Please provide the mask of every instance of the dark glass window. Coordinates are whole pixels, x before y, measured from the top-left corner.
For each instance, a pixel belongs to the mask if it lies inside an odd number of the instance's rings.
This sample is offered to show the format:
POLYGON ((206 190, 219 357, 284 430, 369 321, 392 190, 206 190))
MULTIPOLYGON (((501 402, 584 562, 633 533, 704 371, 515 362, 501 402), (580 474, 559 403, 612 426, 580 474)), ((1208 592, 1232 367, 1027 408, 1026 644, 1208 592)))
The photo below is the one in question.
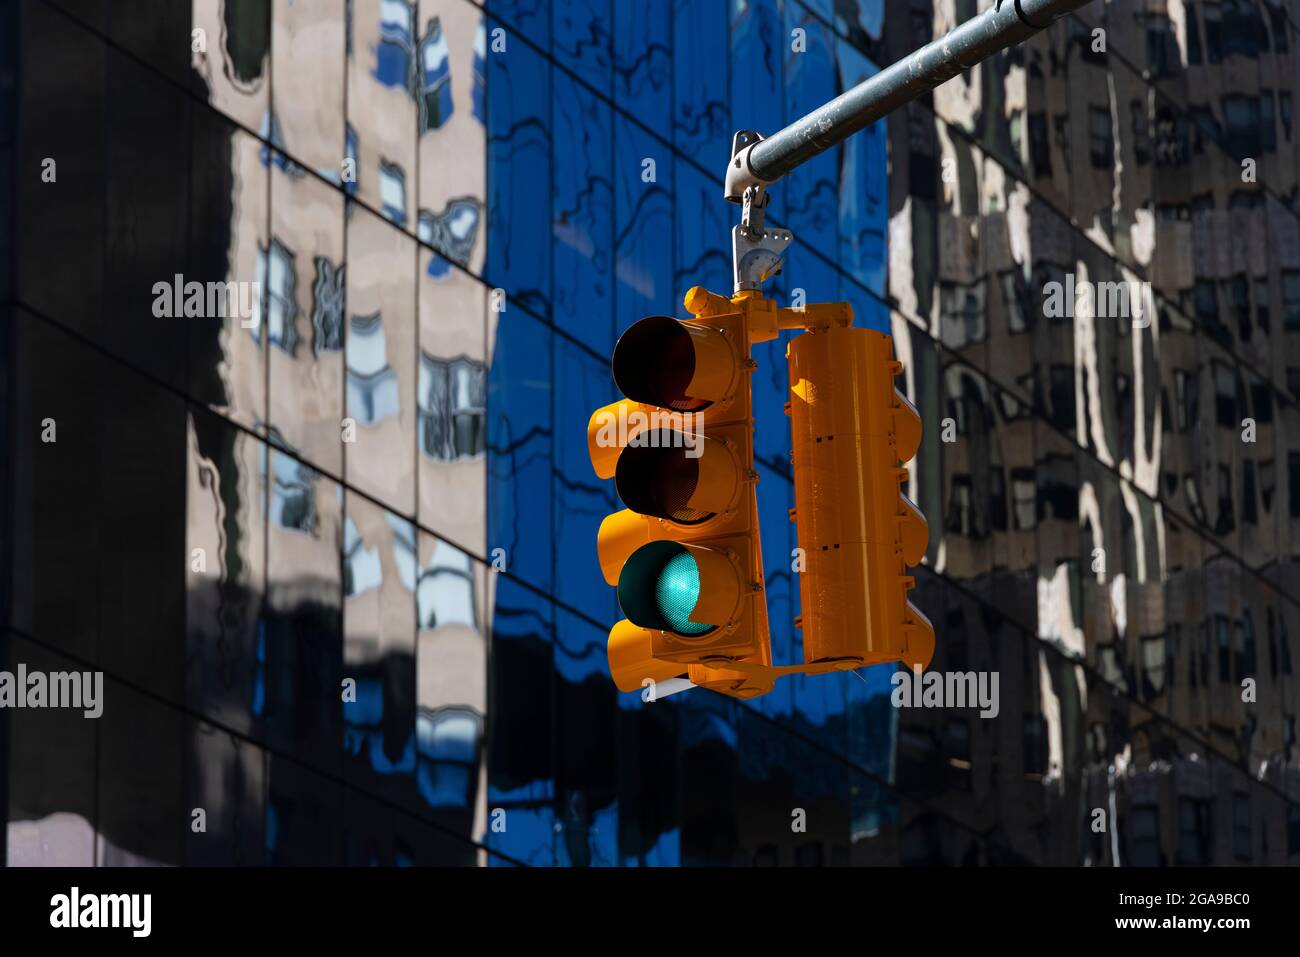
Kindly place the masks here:
POLYGON ((485 451, 486 406, 486 375, 483 363, 464 357, 446 361, 422 353, 418 384, 421 448, 425 455, 441 462, 478 456, 485 451))
POLYGON ((1152 867, 1161 865, 1158 809, 1156 805, 1138 805, 1133 808, 1130 817, 1132 837, 1132 862, 1134 866, 1152 867))
POLYGON ((1270 323, 1270 306, 1271 292, 1270 285, 1267 279, 1256 279, 1254 285, 1254 299, 1256 322, 1259 327, 1266 335, 1269 331, 1270 323))
POLYGON ((1277 677, 1278 671, 1278 648, 1276 626, 1276 618, 1274 610, 1271 606, 1267 610, 1266 621, 1269 658, 1269 668, 1271 676, 1277 677))
POLYGON ((1258 56, 1265 38, 1264 25, 1259 13, 1255 0, 1224 0, 1222 8, 1223 14, 1222 26, 1225 55, 1237 55, 1252 59, 1258 56))
POLYGON ((1007 492, 1005 471, 1001 465, 994 464, 989 470, 990 488, 989 492, 988 511, 991 528, 997 531, 1007 531, 1008 512, 1006 497, 1007 492))
POLYGON ((1217 321, 1218 313, 1216 286, 1212 280, 1202 279, 1196 279, 1194 287, 1193 296, 1196 318, 1203 323, 1212 323, 1217 321))
POLYGON ((1111 115, 1108 107, 1090 106, 1089 111, 1089 138, 1091 163, 1094 168, 1109 169, 1115 161, 1113 130, 1111 115))
POLYGON ((1149 23, 1146 31, 1147 49, 1147 64, 1152 79, 1159 79, 1171 74, 1170 64, 1173 60, 1173 50, 1174 42, 1169 30, 1167 20, 1149 23))
POLYGON ((1174 420, 1177 432, 1186 432, 1192 423, 1192 417, 1194 410, 1194 405, 1192 399, 1195 384, 1187 372, 1180 370, 1174 370, 1175 412, 1174 420))
POLYGON ((1242 524, 1256 525, 1258 521, 1257 506, 1257 495, 1255 463, 1246 459, 1242 464, 1243 471, 1242 486, 1242 524))
POLYGON ((441 127, 453 114, 453 107, 448 48, 439 17, 433 17, 427 24, 425 37, 420 41, 418 73, 419 83, 419 117, 421 133, 441 127))
POLYGON ((949 786, 964 791, 971 790, 971 780, 970 720, 965 718, 952 718, 947 722, 943 739, 943 748, 947 763, 947 775, 949 786))
POLYGON ((1289 36, 1290 28, 1286 11, 1282 5, 1283 0, 1264 0, 1267 7, 1273 39, 1273 48, 1276 53, 1286 53, 1289 49, 1289 36))
POLYGON ((1196 14, 1196 4, 1189 2, 1184 4, 1186 17, 1187 41, 1187 61, 1189 65, 1199 65, 1202 61, 1202 48, 1199 21, 1196 14))
POLYGON ((1277 147, 1277 137, 1273 90, 1262 90, 1259 97, 1259 108, 1260 140, 1261 147, 1264 152, 1275 152, 1277 147))
POLYGON ((1215 615, 1214 623, 1218 656, 1218 679, 1220 683, 1226 683, 1231 680, 1231 627, 1226 615, 1215 615))
POLYGON ((1205 31, 1205 46, 1207 59, 1210 64, 1217 64, 1221 62, 1224 56, 1222 13, 1219 3, 1206 2, 1204 9, 1205 31))
POLYGON ((1254 157, 1258 156, 1262 148, 1261 123, 1261 105, 1259 96, 1231 95, 1224 97, 1222 103, 1227 133, 1226 144, 1228 151, 1237 158, 1254 157))
POLYGON ((1185 865, 1206 865, 1210 864, 1211 830, 1211 801, 1184 796, 1179 798, 1179 834, 1178 863, 1185 865))
POLYGON ((1292 451, 1288 453, 1289 514, 1289 518, 1300 518, 1300 452, 1292 451))
POLYGON ((1233 798, 1233 849, 1234 855, 1239 861, 1250 861, 1250 803, 1248 794, 1234 793, 1233 798))
POLYGON ((1300 270, 1286 270, 1281 275, 1281 293, 1283 326, 1286 331, 1291 332, 1300 330, 1300 270))
POLYGON ((1251 406, 1254 418, 1259 423, 1270 423, 1273 418, 1273 396, 1271 388, 1265 381, 1253 380, 1250 385, 1251 406))
POLYGON ((1232 316, 1236 322, 1240 341, 1245 342, 1250 341, 1252 330, 1252 317, 1250 299, 1250 285, 1248 277, 1243 273, 1233 277, 1226 281, 1226 287, 1227 301, 1231 304, 1232 316))
POLYGON ((1059 429, 1072 433, 1076 425, 1075 402, 1075 371, 1073 365, 1053 364, 1049 370, 1050 384, 1051 420, 1059 429))
POLYGON ((1193 152, 1199 154, 1205 150, 1207 142, 1222 141, 1222 130, 1220 125, 1209 106, 1192 107, 1189 111, 1193 132, 1195 136, 1193 152))
POLYGON ((1232 471, 1230 465, 1224 464, 1218 467, 1219 480, 1218 515, 1215 525, 1215 533, 1222 535, 1231 532, 1235 527, 1235 512, 1232 491, 1232 471))
POLYGON ((1279 631, 1279 645, 1281 653, 1281 672, 1288 675, 1292 673, 1292 663, 1290 647, 1286 627, 1285 618, 1280 618, 1279 631))
POLYGON ((270 18, 266 6, 254 0, 226 0, 223 9, 225 44, 233 77, 241 83, 249 84, 261 77, 270 44, 270 18))
POLYGON ((1048 769, 1048 745, 1045 721, 1039 713, 1025 714, 1022 723, 1022 744, 1024 773, 1028 775, 1044 775, 1048 769))
POLYGON ((1216 421, 1219 426, 1231 429, 1237 427, 1237 379, 1234 369, 1225 363, 1214 362, 1214 371, 1216 398, 1216 421))

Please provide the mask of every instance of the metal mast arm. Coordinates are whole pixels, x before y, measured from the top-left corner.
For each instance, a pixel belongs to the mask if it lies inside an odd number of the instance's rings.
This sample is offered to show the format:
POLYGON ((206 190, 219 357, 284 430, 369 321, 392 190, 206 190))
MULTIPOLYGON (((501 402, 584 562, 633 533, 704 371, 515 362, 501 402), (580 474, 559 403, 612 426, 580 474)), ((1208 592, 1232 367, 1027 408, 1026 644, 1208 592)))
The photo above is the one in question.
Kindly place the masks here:
POLYGON ((724 184, 725 198, 746 206, 741 224, 733 235, 737 290, 756 289, 772 270, 772 254, 778 258, 789 238, 775 250, 764 228, 762 211, 766 204, 766 186, 902 105, 917 98, 996 53, 1033 36, 1064 15, 1086 4, 1090 0, 994 0, 993 6, 766 139, 750 131, 737 132, 724 184), (741 268, 745 258, 752 264, 746 271, 741 268))

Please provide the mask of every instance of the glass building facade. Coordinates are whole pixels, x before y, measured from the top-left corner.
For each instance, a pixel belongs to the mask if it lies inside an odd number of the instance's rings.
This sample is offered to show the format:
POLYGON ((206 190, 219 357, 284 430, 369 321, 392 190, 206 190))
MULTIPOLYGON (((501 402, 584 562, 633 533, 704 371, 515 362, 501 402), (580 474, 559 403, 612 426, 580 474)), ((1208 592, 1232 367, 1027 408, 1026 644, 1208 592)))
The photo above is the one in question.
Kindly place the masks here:
MULTIPOLYGON (((913 600, 935 623, 937 669, 999 673, 999 714, 891 707, 891 666, 780 682, 770 695, 746 703, 699 690, 651 704, 613 689, 604 645, 619 608, 596 563, 596 529, 620 504, 587 460, 587 416, 616 397, 607 362, 619 333, 644 315, 679 315, 689 286, 729 292, 731 223, 720 182, 735 129, 772 132, 966 19, 990 0, 131 0, 3 0, 0 20, 0 226, 5 669, 103 671, 104 714, 0 708, 0 814, 8 864, 893 865, 1292 863, 1300 862, 1300 689, 1292 667, 1300 621, 1300 157, 1293 117, 1300 10, 1280 0, 1100 0, 862 132, 775 185, 768 215, 797 239, 769 294, 780 302, 848 300, 860 325, 892 332, 906 390, 927 424, 908 487, 931 526, 913 600), (1055 308, 1052 291, 1088 286, 1096 296, 1055 308)), ((758 495, 774 659, 801 661, 784 348, 756 348, 758 495)))

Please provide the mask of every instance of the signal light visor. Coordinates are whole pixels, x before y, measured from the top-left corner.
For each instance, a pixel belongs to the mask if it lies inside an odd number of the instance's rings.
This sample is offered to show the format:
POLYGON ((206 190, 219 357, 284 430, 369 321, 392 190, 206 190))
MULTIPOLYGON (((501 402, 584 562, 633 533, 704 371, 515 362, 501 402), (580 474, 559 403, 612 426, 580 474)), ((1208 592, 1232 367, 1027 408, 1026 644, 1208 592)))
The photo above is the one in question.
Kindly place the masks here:
POLYGON ((724 334, 717 329, 664 316, 655 316, 640 320, 625 331, 616 345, 612 359, 614 382, 624 395, 635 401, 683 412, 699 411, 727 397, 732 391, 739 369, 734 349, 724 334))

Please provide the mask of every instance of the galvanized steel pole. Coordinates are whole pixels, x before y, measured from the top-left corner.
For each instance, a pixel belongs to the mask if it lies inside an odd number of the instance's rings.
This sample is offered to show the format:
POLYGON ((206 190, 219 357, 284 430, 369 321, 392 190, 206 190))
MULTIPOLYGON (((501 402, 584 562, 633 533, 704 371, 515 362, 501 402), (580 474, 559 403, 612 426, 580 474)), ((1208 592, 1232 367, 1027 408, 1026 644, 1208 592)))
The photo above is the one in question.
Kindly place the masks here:
POLYGON ((745 187, 774 182, 804 162, 830 148, 900 106, 915 99, 998 52, 1020 42, 1047 28, 1053 21, 1086 4, 1090 0, 996 0, 990 8, 769 137, 745 144, 741 140, 727 172, 725 187, 727 200, 742 202, 745 187))

